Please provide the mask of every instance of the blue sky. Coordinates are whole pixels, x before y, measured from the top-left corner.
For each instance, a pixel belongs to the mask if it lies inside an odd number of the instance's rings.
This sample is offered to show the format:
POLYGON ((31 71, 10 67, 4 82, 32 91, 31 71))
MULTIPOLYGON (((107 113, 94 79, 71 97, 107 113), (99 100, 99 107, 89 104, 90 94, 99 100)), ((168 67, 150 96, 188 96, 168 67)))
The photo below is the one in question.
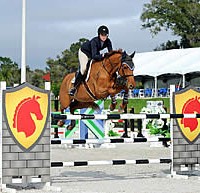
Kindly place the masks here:
MULTIPOLYGON (((96 35, 97 27, 103 24, 108 26, 110 30, 110 38, 112 41, 114 49, 122 48, 131 54, 134 50, 137 52, 146 52, 151 51, 162 43, 171 40, 178 39, 169 32, 163 32, 153 38, 148 29, 142 31, 140 17, 144 3, 149 3, 151 0, 102 0, 100 1, 94 0, 26 0, 26 64, 30 66, 31 69, 45 69, 47 58, 56 58, 56 56, 61 54, 62 51, 69 48, 71 44, 76 42, 81 38, 85 38, 90 39, 96 35)), ((0 3, 1 10, 0 15, 0 24, 1 28, 0 33, 0 56, 9 57, 20 65, 21 61, 22 5, 22 0, 1 0, 0 3)))

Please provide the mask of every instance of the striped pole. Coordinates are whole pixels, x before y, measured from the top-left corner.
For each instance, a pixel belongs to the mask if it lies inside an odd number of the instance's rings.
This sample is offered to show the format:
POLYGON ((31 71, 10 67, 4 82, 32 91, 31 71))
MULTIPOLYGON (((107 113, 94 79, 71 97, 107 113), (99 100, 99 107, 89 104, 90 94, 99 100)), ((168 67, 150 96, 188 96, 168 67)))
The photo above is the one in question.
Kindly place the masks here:
POLYGON ((74 115, 70 114, 66 115, 67 114, 59 114, 61 115, 56 114, 52 114, 52 119, 64 119, 73 120, 90 119, 100 119, 104 120, 113 119, 164 119, 181 118, 200 118, 200 114, 163 114, 133 114, 127 113, 129 114, 95 114, 91 115, 85 114, 78 114, 74 115))
POLYGON ((165 159, 145 159, 131 160, 127 160, 119 159, 121 160, 116 160, 104 161, 106 160, 98 161, 84 161, 66 162, 51 162, 51 167, 66 167, 83 166, 89 166, 106 165, 121 165, 144 164, 167 164, 171 163, 171 159, 167 159, 163 158, 165 159))
POLYGON ((142 138, 117 138, 109 139, 111 138, 105 139, 58 139, 60 138, 55 139, 51 139, 51 144, 96 144, 113 143, 129 143, 146 142, 165 142, 170 141, 170 138, 166 138, 162 137, 155 139, 150 139, 144 138, 140 137, 142 138))

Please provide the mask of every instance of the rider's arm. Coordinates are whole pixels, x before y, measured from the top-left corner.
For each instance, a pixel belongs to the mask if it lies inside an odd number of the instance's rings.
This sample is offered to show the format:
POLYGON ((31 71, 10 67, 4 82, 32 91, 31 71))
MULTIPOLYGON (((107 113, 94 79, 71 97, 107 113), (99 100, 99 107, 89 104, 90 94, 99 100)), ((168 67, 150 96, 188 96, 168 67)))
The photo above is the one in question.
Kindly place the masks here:
POLYGON ((102 60, 103 58, 103 57, 98 50, 98 46, 96 41, 91 41, 91 51, 92 59, 97 60, 102 60))

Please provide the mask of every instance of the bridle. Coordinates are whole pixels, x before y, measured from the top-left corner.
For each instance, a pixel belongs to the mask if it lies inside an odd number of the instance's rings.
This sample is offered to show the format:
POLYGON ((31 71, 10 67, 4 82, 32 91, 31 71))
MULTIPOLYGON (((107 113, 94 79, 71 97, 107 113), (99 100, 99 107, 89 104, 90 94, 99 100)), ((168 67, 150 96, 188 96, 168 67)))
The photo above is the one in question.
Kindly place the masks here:
POLYGON ((133 73, 131 74, 126 75, 124 71, 124 66, 126 65, 132 72, 134 69, 134 65, 132 61, 132 58, 125 53, 127 52, 123 52, 122 55, 121 60, 121 64, 119 70, 118 68, 118 73, 121 69, 123 74, 122 77, 125 78, 126 78, 130 76, 134 76, 133 73))
POLYGON ((124 71, 124 65, 129 65, 127 63, 123 62, 122 62, 119 69, 118 68, 118 73, 122 68, 122 73, 123 73, 122 77, 125 78, 130 77, 128 76, 133 76, 135 75, 131 74, 126 75, 124 71))
MULTIPOLYGON (((131 76, 135 76, 132 74, 130 74, 126 75, 124 71, 124 65, 127 65, 129 69, 133 71, 134 67, 134 64, 132 68, 127 62, 129 62, 125 60, 127 60, 127 56, 126 53, 122 53, 120 66, 119 67, 119 68, 115 71, 119 73, 120 70, 122 70, 123 75, 120 77, 126 78, 131 76)), ((109 75, 110 77, 110 73, 108 69, 106 68, 105 61, 107 59, 108 59, 110 64, 111 64, 111 66, 112 70, 115 66, 114 63, 109 59, 111 58, 105 58, 105 60, 103 60, 102 63, 103 67, 105 70, 109 75)), ((130 57, 131 61, 132 63, 132 60, 130 57)))

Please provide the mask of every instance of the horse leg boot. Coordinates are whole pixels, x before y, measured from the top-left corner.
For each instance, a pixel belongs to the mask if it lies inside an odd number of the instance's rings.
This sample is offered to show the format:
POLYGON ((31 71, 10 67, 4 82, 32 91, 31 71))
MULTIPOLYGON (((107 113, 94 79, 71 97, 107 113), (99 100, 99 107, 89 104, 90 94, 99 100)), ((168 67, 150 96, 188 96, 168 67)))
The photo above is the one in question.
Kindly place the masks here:
POLYGON ((79 71, 76 76, 75 78, 74 87, 72 88, 71 89, 69 93, 70 96, 74 96, 76 91, 78 87, 81 83, 83 80, 83 76, 80 71, 79 71))
POLYGON ((124 93, 123 101, 121 105, 120 103, 119 109, 120 111, 125 109, 128 103, 128 93, 124 93))
POLYGON ((116 97, 115 95, 112 96, 111 94, 111 101, 110 110, 113 111, 116 107, 117 104, 116 97))

